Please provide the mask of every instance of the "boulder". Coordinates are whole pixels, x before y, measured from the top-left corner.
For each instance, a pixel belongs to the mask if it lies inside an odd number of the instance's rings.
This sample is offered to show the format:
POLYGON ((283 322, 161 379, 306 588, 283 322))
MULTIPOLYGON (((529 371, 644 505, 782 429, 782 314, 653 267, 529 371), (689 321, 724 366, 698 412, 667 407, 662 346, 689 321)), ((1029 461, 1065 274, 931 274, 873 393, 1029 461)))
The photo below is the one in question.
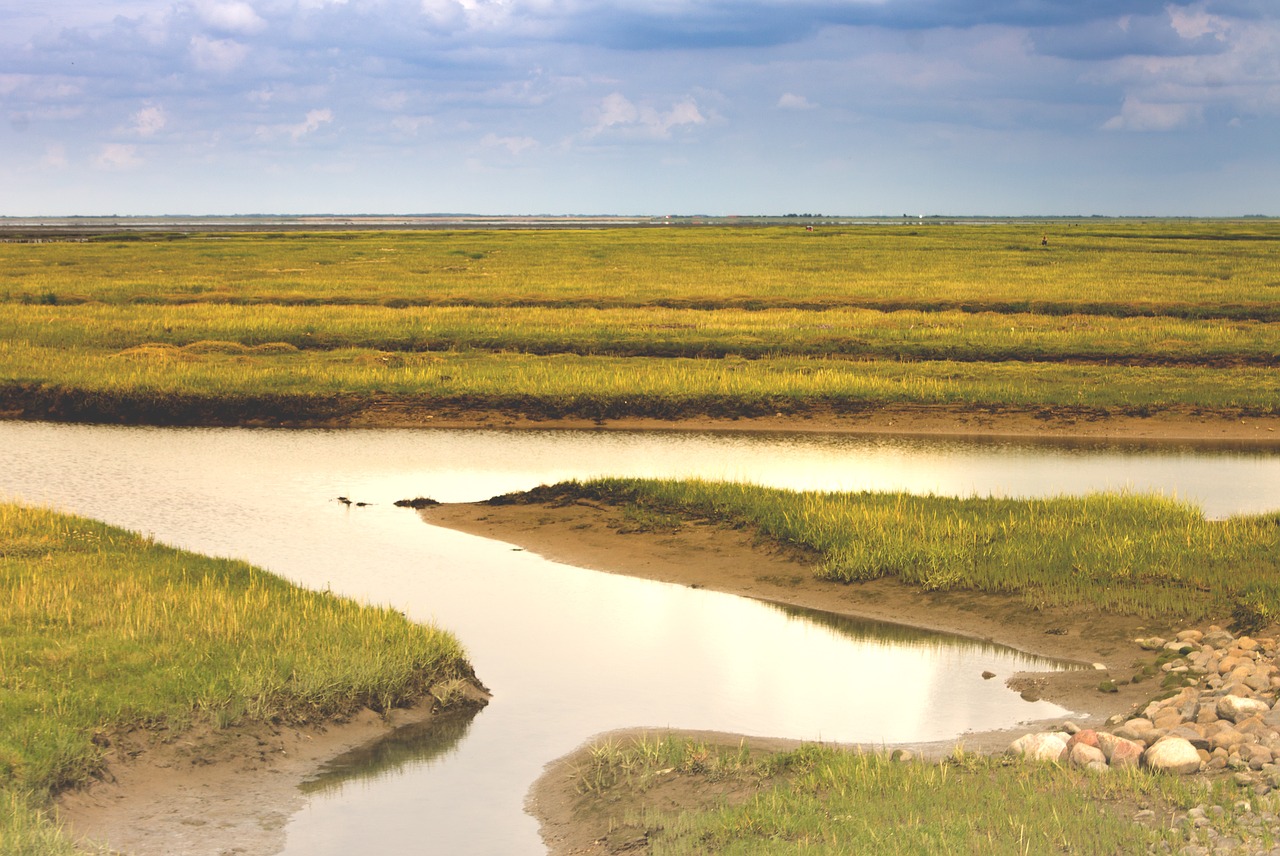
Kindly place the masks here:
POLYGON ((1031 733, 1017 739, 1009 746, 1008 753, 1031 760, 1042 761, 1059 762, 1065 758, 1067 751, 1067 741, 1061 734, 1050 732, 1048 733, 1031 733))
POLYGON ((1106 758, 1102 750, 1095 746, 1084 743, 1077 743, 1069 748, 1068 760, 1074 766, 1090 768, 1096 765, 1106 766, 1106 758))
POLYGON ((1151 720, 1141 717, 1135 717, 1127 721, 1114 731, 1116 735, 1130 740, 1148 744, 1154 741, 1157 736, 1155 727, 1151 720))
POLYGON ((1163 737, 1146 750, 1143 756, 1143 762, 1148 768, 1159 771, 1185 775, 1198 772, 1202 763, 1201 756, 1190 742, 1182 738, 1174 737, 1163 737))
POLYGON ((1234 722, 1238 722, 1249 717, 1257 715, 1264 715, 1270 711, 1270 705, 1259 699, 1243 697, 1238 695, 1225 695, 1217 702, 1216 711, 1219 717, 1234 722))
POLYGON ((1135 767, 1139 765, 1144 748, 1142 743, 1109 733, 1103 732, 1098 734, 1098 744, 1108 762, 1115 767, 1135 767))

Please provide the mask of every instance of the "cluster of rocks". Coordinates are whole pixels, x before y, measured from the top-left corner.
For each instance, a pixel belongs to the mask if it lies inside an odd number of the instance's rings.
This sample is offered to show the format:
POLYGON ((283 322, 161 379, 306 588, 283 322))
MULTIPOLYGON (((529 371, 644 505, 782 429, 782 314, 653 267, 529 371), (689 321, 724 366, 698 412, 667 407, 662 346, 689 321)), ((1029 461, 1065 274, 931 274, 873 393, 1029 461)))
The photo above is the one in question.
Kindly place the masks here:
POLYGON ((1237 782, 1263 795, 1280 784, 1280 708, 1273 710, 1280 691, 1280 677, 1275 640, 1237 636, 1215 625, 1207 631, 1183 630, 1172 641, 1156 638, 1137 640, 1142 648, 1161 651, 1162 671, 1187 684, 1170 696, 1150 702, 1138 715, 1108 719, 1109 731, 1080 729, 1067 722, 1062 731, 1026 735, 1012 742, 1008 752, 1027 758, 1067 763, 1099 771, 1120 766, 1139 766, 1179 774, 1213 771, 1234 772, 1237 782))

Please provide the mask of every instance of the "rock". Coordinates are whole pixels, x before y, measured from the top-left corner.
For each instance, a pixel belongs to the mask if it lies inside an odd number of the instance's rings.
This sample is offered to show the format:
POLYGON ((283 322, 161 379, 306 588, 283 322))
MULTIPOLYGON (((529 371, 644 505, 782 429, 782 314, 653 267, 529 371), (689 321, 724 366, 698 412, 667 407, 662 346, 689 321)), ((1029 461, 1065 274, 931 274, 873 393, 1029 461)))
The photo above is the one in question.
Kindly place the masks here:
POLYGON ((1251 716, 1258 715, 1264 715, 1271 710, 1270 705, 1260 699, 1248 698, 1235 695, 1225 695, 1217 702, 1216 711, 1219 717, 1234 722, 1238 722, 1251 716))
POLYGON ((1212 749, 1222 749, 1228 751, 1242 743, 1244 739, 1244 735, 1231 726, 1226 726, 1221 728, 1216 729, 1209 734, 1208 742, 1212 749))
POLYGON ((1154 742, 1156 736, 1154 724, 1148 719, 1141 717, 1136 717, 1126 721, 1123 725, 1116 729, 1114 733, 1118 736, 1131 740, 1148 744, 1154 742))
POLYGON ((1139 765, 1144 749, 1143 744, 1110 733, 1102 732, 1098 734, 1098 744, 1108 762, 1115 767, 1135 767, 1139 765))
POLYGON ((1202 641, 1204 634, 1200 631, 1196 629, 1188 629, 1176 633, 1175 640, 1189 642, 1193 644, 1198 644, 1202 641))
POLYGON ((1019 756, 1030 760, 1058 762, 1065 758, 1067 750, 1067 741, 1060 734, 1051 732, 1027 734, 1013 741, 1007 750, 1009 754, 1019 756))
POLYGON ((1233 635, 1219 627, 1213 626, 1202 638, 1202 643, 1216 649, 1221 649, 1229 647, 1235 640, 1233 635))
POLYGON ((1106 766, 1106 758, 1102 750, 1095 746, 1084 743, 1077 743, 1069 747, 1068 760, 1074 766, 1092 768, 1095 764, 1106 766))
POLYGON ((1143 762, 1148 768, 1158 771, 1185 775, 1199 771, 1202 763, 1200 755, 1192 744, 1183 738, 1173 737, 1163 737, 1146 750, 1143 756, 1143 762))
POLYGON ((1160 637, 1149 637, 1134 640, 1136 644, 1144 650, 1153 651, 1159 650, 1166 644, 1166 640, 1160 637))
POLYGON ((995 673, 988 670, 986 670, 981 673, 981 677, 985 680, 989 680, 997 676, 995 673))
POLYGON ((1210 749, 1210 742, 1201 731, 1201 730, 1188 723, 1183 723, 1169 730, 1166 735, 1168 737, 1175 737, 1183 739, 1190 743, 1197 749, 1210 749))
POLYGON ((1078 744, 1082 744, 1097 748, 1099 747, 1099 733, 1092 729, 1079 729, 1077 726, 1077 731, 1073 733, 1067 743, 1068 750, 1078 744))

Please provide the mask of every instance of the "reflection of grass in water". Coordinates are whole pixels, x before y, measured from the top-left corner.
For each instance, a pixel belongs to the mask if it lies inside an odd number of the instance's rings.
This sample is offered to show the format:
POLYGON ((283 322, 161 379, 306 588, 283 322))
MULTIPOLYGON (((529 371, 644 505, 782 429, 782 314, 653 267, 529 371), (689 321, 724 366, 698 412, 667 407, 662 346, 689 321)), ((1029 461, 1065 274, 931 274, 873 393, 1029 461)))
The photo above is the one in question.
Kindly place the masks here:
POLYGON ((1055 670, 1075 668, 1073 664, 1025 653, 1013 648, 984 640, 964 637, 905 625, 846 616, 807 608, 775 603, 771 605, 792 618, 826 628, 856 642, 884 647, 894 646, 920 650, 963 652, 1001 656, 1009 659, 1020 668, 1044 670, 1055 670))
POLYGON ((383 739, 349 751, 326 763, 316 777, 302 784, 300 789, 307 794, 317 794, 335 791, 350 781, 376 780, 400 771, 404 767, 432 762, 455 751, 467 733, 479 708, 453 710, 435 716, 429 721, 399 728, 383 739))

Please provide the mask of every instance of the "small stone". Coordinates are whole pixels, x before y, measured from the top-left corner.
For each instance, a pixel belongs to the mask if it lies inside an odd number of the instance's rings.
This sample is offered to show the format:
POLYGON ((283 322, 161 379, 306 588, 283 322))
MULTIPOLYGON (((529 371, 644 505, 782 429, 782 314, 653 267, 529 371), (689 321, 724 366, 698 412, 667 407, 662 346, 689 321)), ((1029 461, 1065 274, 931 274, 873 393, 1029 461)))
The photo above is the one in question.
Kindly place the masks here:
POLYGON ((1153 651, 1161 649, 1166 644, 1166 640, 1160 637, 1151 637, 1135 639, 1135 643, 1144 650, 1153 651))
POLYGON ((981 677, 985 680, 989 680, 997 676, 995 673, 988 670, 981 673, 981 677))

